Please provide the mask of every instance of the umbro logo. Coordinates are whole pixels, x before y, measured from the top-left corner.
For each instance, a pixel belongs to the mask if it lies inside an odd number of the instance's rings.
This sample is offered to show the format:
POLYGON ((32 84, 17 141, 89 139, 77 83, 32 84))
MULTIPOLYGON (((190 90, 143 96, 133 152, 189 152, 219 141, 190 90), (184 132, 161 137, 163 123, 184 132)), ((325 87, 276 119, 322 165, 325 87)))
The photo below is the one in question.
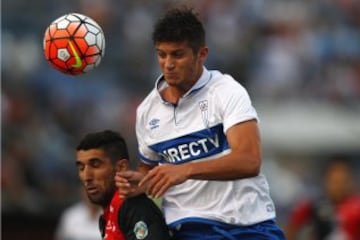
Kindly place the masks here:
POLYGON ((160 120, 155 118, 151 120, 150 119, 149 126, 150 124, 150 128, 151 130, 159 127, 159 124, 160 120))

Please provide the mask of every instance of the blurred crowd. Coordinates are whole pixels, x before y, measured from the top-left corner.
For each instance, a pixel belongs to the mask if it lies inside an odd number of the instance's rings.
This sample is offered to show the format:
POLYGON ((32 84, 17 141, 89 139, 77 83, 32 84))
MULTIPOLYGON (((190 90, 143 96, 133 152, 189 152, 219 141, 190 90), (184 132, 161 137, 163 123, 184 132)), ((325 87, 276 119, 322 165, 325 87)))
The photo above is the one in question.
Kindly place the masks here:
MULTIPOLYGON (((360 2, 356 0, 304 0, 300 1, 276 0, 208 0, 180 1, 158 0, 154 1, 138 0, 56 0, 14 1, 2 1, 2 86, 1 90, 2 140, 2 172, 1 177, 2 212, 24 212, 38 214, 57 213, 78 198, 78 182, 74 160, 75 142, 88 131, 107 129, 119 130, 128 139, 131 157, 136 160, 136 143, 134 135, 135 107, 152 87, 158 72, 151 36, 153 22, 169 7, 185 3, 193 5, 205 23, 210 54, 206 65, 208 69, 218 69, 231 74, 248 89, 256 104, 267 102, 280 103, 290 101, 321 101, 355 111, 360 111, 360 2), (52 21, 68 12, 77 12, 90 16, 103 27, 106 40, 105 56, 98 68, 90 73, 75 77, 65 75, 51 68, 43 56, 42 43, 45 29, 52 21)), ((289 191, 305 191, 306 178, 295 178, 297 159, 283 158, 281 163, 275 160, 264 165, 269 173, 270 183, 291 184, 289 191), (279 171, 286 177, 285 167, 289 173, 287 182, 279 182, 275 177, 279 171)), ((296 194, 286 193, 274 185, 274 199, 279 202, 280 216, 284 213, 296 194)), ((316 175, 317 167, 301 173, 316 175)))

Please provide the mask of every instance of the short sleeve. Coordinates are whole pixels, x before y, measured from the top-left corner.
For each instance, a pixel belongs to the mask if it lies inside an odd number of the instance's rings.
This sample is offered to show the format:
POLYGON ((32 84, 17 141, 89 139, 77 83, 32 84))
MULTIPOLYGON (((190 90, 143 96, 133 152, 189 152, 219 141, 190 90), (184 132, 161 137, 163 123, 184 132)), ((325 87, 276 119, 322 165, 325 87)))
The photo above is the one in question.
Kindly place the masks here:
POLYGON ((229 75, 224 75, 225 80, 229 81, 228 84, 221 86, 225 88, 221 92, 227 94, 218 94, 219 101, 217 102, 220 104, 219 107, 223 117, 224 131, 225 132, 232 126, 238 123, 254 119, 258 121, 257 113, 255 109, 252 104, 251 100, 247 91, 241 84, 237 82, 229 75))
POLYGON ((118 223, 120 228, 126 237, 127 240, 137 239, 152 240, 166 240, 170 238, 169 230, 165 222, 163 215, 161 211, 153 201, 144 194, 139 196, 127 199, 123 204, 120 209, 118 219, 118 223))
POLYGON ((144 137, 146 136, 144 126, 146 125, 142 123, 142 118, 139 113, 139 111, 137 112, 136 129, 136 134, 138 146, 138 158, 144 163, 148 165, 157 165, 160 160, 160 156, 147 145, 145 140, 144 137))

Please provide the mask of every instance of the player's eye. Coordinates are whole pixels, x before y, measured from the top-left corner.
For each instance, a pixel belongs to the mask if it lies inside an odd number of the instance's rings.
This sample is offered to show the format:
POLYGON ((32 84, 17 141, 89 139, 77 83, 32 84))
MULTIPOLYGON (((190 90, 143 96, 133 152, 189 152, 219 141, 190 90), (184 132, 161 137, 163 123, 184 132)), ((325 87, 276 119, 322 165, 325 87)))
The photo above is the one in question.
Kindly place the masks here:
POLYGON ((157 51, 157 56, 160 58, 165 58, 166 57, 166 53, 159 51, 157 51))
POLYGON ((176 58, 180 58, 184 56, 184 52, 182 51, 177 51, 173 53, 173 56, 176 58))
POLYGON ((100 167, 102 163, 102 161, 100 159, 96 158, 92 159, 91 159, 89 164, 93 167, 96 168, 100 167))
POLYGON ((85 166, 85 165, 79 162, 76 162, 76 166, 78 170, 79 171, 80 171, 84 170, 85 166))

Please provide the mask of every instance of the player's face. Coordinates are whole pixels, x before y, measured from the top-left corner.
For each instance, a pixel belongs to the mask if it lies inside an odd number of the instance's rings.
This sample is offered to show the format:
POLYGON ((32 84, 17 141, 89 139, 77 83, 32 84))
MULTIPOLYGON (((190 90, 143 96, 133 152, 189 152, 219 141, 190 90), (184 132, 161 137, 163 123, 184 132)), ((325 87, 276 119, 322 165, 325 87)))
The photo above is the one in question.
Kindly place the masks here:
POLYGON ((203 69, 203 65, 205 60, 207 56, 208 51, 207 47, 202 47, 198 52, 194 53, 191 47, 185 42, 159 42, 156 44, 157 58, 158 62, 165 79, 169 86, 175 88, 183 93, 187 92, 195 83, 200 77, 203 69))
POLYGON ((351 192, 352 188, 352 184, 351 175, 350 171, 346 165, 339 163, 337 163, 331 167, 325 177, 325 183, 326 191, 329 197, 332 201, 336 203, 341 201, 351 192))
POLYGON ((78 171, 79 177, 83 184, 89 198, 91 202, 99 205, 106 206, 110 201, 116 189, 114 178, 116 170, 115 166, 112 162, 110 158, 106 155, 104 151, 100 149, 91 149, 89 150, 83 150, 77 151, 76 155, 77 159, 76 164, 78 171))

